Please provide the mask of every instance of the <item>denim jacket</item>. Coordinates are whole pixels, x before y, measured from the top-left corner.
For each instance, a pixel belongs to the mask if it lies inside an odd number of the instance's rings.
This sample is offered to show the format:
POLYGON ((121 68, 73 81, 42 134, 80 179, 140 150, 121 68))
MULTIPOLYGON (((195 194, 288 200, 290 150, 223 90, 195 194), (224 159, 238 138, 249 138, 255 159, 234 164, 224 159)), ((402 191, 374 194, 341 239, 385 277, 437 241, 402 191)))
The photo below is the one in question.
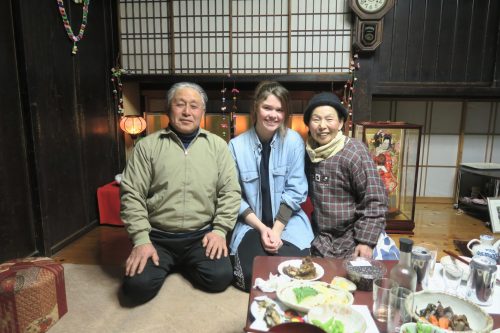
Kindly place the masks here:
MULTIPOLYGON (((277 131, 271 141, 271 150, 269 162, 269 183, 271 194, 272 216, 276 216, 281 203, 285 203, 292 209, 293 213, 280 238, 293 244, 302 250, 309 247, 313 237, 312 227, 307 216, 300 206, 307 198, 308 185, 304 170, 304 160, 305 154, 304 141, 297 132, 287 128, 286 136, 282 138, 277 131)), ((262 217, 262 204, 260 186, 260 165, 262 146, 254 127, 248 131, 232 139, 229 143, 229 147, 237 166, 239 180, 242 191, 242 196, 238 219, 233 232, 230 246, 231 254, 235 253, 246 232, 253 227, 245 223, 241 215, 249 206, 260 220, 262 217)))

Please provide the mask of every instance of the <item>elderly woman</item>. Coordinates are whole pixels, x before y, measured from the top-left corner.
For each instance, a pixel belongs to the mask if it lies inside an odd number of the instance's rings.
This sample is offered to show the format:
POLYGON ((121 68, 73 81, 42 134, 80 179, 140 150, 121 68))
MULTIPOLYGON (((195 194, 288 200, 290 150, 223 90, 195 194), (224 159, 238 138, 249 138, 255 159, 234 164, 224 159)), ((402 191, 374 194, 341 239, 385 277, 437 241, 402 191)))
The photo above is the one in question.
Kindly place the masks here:
POLYGON ((309 183, 309 195, 314 206, 313 223, 315 230, 315 237, 311 247, 312 254, 324 257, 346 258, 352 255, 371 258, 380 235, 385 235, 385 216, 387 209, 387 194, 372 158, 366 146, 361 142, 343 135, 341 130, 347 117, 347 112, 335 94, 325 92, 316 95, 311 99, 304 113, 304 122, 309 128, 309 136, 306 146, 306 167, 309 183))
POLYGON ((257 86, 254 99, 254 105, 251 115, 253 126, 250 130, 231 140, 229 146, 236 163, 242 192, 241 207, 230 245, 231 253, 234 257, 234 273, 236 286, 247 291, 251 288, 252 265, 254 257, 260 255, 305 256, 309 254, 309 247, 314 235, 309 220, 300 206, 307 198, 307 182, 304 170, 304 142, 298 133, 286 127, 289 114, 288 103, 288 91, 277 82, 264 81, 257 86))

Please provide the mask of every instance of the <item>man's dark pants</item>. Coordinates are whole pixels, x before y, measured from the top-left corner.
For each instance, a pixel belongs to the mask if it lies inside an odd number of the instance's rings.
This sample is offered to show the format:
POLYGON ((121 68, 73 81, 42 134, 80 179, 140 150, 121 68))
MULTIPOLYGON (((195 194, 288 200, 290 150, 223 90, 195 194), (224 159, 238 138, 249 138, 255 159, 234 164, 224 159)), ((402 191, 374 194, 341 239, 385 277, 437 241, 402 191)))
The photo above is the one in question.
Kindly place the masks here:
POLYGON ((205 255, 205 249, 202 245, 202 240, 204 236, 209 230, 200 231, 188 234, 177 235, 167 234, 154 230, 150 234, 150 238, 159 256, 159 266, 154 265, 150 257, 142 274, 137 274, 132 277, 125 277, 123 283, 123 290, 125 295, 135 303, 140 304, 144 303, 156 296, 163 284, 167 276, 173 268, 178 266, 188 277, 195 286, 209 292, 219 292, 223 291, 230 285, 233 278, 232 266, 229 257, 221 256, 221 259, 211 259, 205 255))

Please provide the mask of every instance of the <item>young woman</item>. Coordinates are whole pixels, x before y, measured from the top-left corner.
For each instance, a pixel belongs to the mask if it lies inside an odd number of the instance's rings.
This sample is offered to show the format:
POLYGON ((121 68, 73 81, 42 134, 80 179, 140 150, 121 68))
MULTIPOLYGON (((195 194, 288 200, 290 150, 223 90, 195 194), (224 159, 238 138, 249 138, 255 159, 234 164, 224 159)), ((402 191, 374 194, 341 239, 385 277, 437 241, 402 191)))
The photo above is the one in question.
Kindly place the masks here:
POLYGON ((310 223, 300 206, 307 198, 307 182, 304 171, 304 158, 305 152, 303 139, 298 133, 285 126, 289 116, 288 101, 288 91, 277 82, 264 81, 257 85, 251 117, 254 127, 230 141, 229 146, 237 165, 242 193, 241 206, 230 244, 231 253, 234 257, 234 270, 235 282, 238 287, 247 291, 251 288, 252 266, 254 257, 260 255, 305 256, 309 254, 309 247, 314 235, 310 223))
POLYGON ((304 113, 304 122, 309 128, 309 138, 306 145, 306 165, 309 184, 309 195, 314 206, 313 223, 315 230, 315 238, 311 245, 312 254, 317 256, 344 258, 353 255, 371 258, 380 235, 385 235, 385 217, 387 209, 387 194, 372 158, 366 146, 361 142, 345 136, 341 130, 347 117, 347 112, 336 95, 327 92, 315 95, 310 101, 304 113))

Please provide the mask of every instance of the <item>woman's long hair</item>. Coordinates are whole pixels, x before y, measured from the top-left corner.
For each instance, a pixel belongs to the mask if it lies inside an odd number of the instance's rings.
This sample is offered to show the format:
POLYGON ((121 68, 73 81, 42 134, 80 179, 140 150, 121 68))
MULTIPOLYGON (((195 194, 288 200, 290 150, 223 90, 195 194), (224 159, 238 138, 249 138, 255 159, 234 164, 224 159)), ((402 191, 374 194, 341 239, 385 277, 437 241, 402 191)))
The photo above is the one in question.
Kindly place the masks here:
POLYGON ((284 113, 284 118, 283 122, 280 126, 279 131, 280 136, 284 137, 286 133, 288 120, 289 120, 289 91, 279 83, 275 81, 263 81, 258 84, 255 90, 254 95, 254 105, 250 115, 252 123, 255 126, 257 118, 257 112, 261 104, 271 95, 273 95, 280 100, 281 104, 281 109, 284 113))

